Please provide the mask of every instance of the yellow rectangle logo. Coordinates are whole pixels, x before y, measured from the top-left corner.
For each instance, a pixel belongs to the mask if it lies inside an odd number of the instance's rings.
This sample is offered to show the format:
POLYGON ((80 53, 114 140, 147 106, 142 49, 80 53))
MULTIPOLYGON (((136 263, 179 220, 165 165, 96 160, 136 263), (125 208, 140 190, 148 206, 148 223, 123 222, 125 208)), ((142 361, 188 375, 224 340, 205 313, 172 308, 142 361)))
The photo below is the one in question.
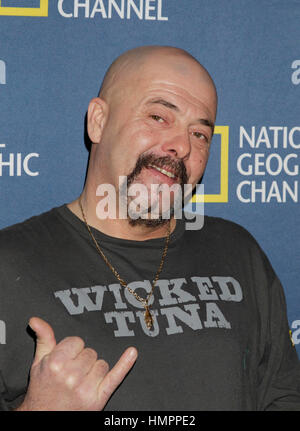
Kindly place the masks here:
POLYGON ((215 126, 214 134, 221 134, 220 157, 220 193, 216 194, 204 194, 204 196, 195 194, 191 201, 194 202, 203 202, 203 198, 205 203, 223 203, 228 202, 228 177, 229 143, 229 126, 215 126))
MULTIPOLYGON (((48 15, 48 0, 40 0, 40 4, 39 7, 14 7, 2 6, 1 1, 1 0, 0 1, 0 15, 9 16, 21 16, 42 17, 47 17, 48 15)), ((25 0, 24 3, 26 3, 25 0)))

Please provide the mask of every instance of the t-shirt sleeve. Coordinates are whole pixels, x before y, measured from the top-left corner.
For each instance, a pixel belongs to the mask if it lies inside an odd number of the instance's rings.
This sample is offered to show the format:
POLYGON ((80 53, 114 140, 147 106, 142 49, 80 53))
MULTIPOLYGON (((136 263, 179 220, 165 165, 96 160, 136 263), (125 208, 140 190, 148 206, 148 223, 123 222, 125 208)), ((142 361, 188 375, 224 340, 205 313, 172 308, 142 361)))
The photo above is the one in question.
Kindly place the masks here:
POLYGON ((300 411, 300 362, 295 348, 292 342, 290 335, 287 317, 286 303, 283 289, 278 278, 274 275, 268 291, 268 303, 266 315, 267 315, 265 337, 265 346, 263 354, 258 367, 258 410, 271 411, 271 410, 300 411))

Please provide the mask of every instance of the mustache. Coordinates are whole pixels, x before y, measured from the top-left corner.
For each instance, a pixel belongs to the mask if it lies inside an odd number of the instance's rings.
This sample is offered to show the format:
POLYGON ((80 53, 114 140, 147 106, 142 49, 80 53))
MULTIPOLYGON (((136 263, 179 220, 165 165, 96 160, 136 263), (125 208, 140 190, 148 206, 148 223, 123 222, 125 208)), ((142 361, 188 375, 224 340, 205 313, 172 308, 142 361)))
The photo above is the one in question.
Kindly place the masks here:
POLYGON ((140 173, 143 168, 147 168, 151 165, 154 165, 160 168, 168 169, 174 173, 179 180, 181 186, 187 183, 187 178, 188 180, 186 169, 183 161, 174 159, 169 156, 158 157, 152 153, 148 154, 139 156, 135 167, 132 172, 128 175, 127 180, 127 186, 129 187, 134 180, 140 173))

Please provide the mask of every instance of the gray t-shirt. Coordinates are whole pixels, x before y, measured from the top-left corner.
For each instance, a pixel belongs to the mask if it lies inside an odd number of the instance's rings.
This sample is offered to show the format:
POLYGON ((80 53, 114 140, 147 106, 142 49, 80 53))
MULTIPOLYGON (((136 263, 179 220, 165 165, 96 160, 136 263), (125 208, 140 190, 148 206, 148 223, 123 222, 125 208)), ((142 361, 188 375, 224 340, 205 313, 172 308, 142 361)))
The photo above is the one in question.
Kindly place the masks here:
MULTIPOLYGON (((250 234, 238 225, 218 218, 205 217, 204 226, 200 231, 185 230, 184 220, 178 220, 171 238, 165 264, 150 301, 154 322, 153 330, 148 330, 144 322, 143 307, 128 290, 123 288, 98 253, 85 225, 65 205, 0 231, 0 319, 5 326, 5 344, 0 344, 0 391, 8 409, 20 405, 25 393, 35 347, 34 338, 27 326, 30 317, 38 316, 47 321, 53 328, 58 342, 67 336, 78 336, 112 367, 127 347, 135 346, 139 353, 136 364, 108 402, 104 410, 170 410, 300 410, 300 374, 297 353, 290 340, 283 290, 266 257, 250 234)), ((151 291, 151 283, 159 265, 164 244, 164 238, 141 241, 132 241, 110 237, 92 228, 95 236, 105 254, 123 279, 143 298, 151 291)))

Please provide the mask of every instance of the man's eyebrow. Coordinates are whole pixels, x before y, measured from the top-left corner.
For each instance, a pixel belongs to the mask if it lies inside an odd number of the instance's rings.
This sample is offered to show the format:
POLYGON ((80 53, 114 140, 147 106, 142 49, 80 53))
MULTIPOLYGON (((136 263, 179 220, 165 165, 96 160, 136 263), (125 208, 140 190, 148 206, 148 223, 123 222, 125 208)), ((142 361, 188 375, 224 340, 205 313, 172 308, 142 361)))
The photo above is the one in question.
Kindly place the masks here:
MULTIPOLYGON (((146 104, 161 104, 166 107, 175 111, 179 112, 179 108, 175 105, 171 103, 164 99, 160 98, 158 99, 151 100, 146 104)), ((199 123, 209 127, 211 130, 213 134, 214 132, 214 123, 207 119, 203 119, 201 118, 196 121, 199 123)))
POLYGON ((198 121, 199 123, 204 125, 210 127, 212 131, 213 134, 214 130, 214 123, 209 120, 205 119, 198 119, 198 121))
POLYGON ((170 109, 177 111, 179 111, 179 108, 175 105, 165 100, 160 98, 161 99, 157 99, 151 100, 146 104, 163 104, 161 105, 165 106, 170 109))

